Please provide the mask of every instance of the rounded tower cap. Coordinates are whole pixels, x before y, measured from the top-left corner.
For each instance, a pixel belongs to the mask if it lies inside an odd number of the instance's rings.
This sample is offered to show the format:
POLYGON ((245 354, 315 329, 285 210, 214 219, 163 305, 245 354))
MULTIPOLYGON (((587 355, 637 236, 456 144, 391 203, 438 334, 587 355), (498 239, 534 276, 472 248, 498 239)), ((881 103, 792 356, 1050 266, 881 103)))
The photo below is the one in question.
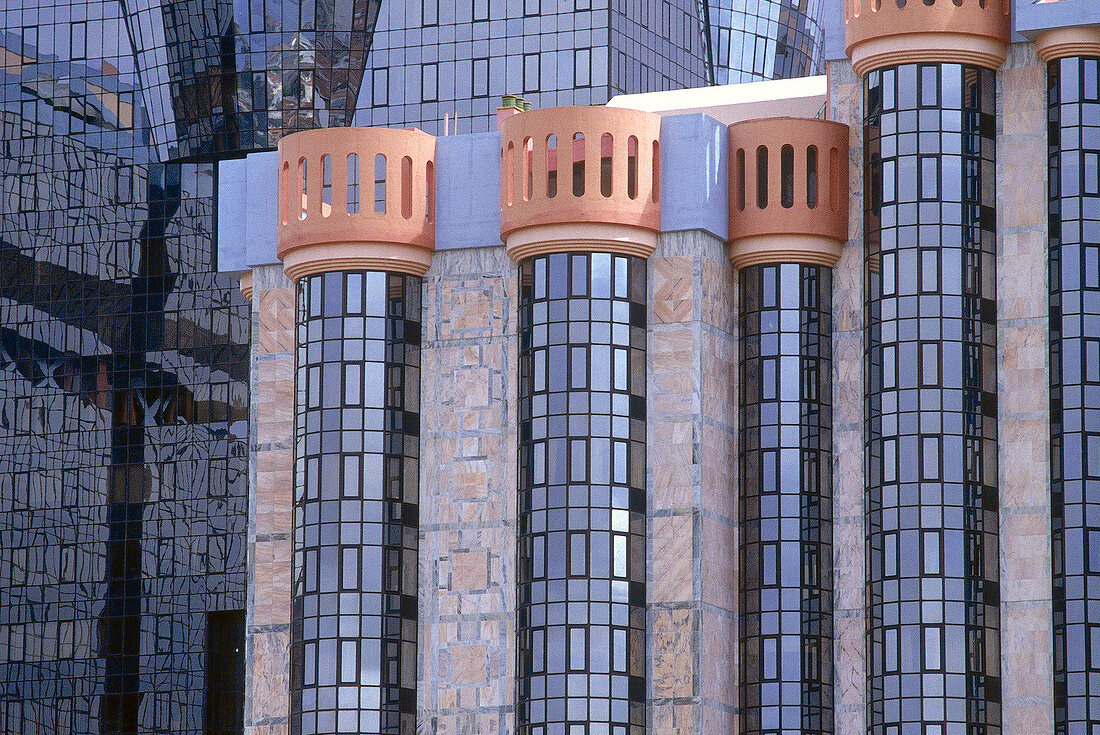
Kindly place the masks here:
POLYGON ((762 263, 794 262, 832 266, 839 259, 844 242, 848 239, 849 205, 849 176, 848 169, 849 127, 841 123, 815 119, 791 118, 763 118, 734 123, 729 127, 730 150, 730 257, 736 269, 762 263))
POLYGON ((434 174, 435 138, 417 129, 356 128, 328 128, 294 133, 279 140, 278 233, 277 253, 288 276, 295 281, 304 276, 325 271, 369 269, 423 275, 429 267, 434 249, 434 174))
POLYGON ((655 248, 660 225, 660 143, 660 116, 651 113, 610 107, 564 107, 533 110, 503 119, 501 149, 501 236, 510 257, 517 262, 532 255, 572 251, 606 251, 648 257, 655 248))
POLYGON ((1040 59, 1046 63, 1060 58, 1079 56, 1100 57, 1100 26, 1073 26, 1044 31, 1038 34, 1036 41, 1036 51, 1040 59))
POLYGON ((972 64, 992 69, 998 69, 1005 59, 1010 36, 1010 16, 1011 0, 845 0, 846 51, 859 77, 872 70, 898 64, 919 62, 972 64))

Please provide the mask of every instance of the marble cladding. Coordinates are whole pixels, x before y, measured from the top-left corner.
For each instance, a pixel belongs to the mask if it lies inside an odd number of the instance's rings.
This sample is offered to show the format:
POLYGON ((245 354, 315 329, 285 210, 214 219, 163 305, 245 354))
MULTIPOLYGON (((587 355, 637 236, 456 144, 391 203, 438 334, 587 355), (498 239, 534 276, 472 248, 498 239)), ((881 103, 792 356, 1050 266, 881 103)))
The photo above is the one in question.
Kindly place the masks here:
POLYGON ((420 609, 419 664, 419 733, 445 735, 494 735, 514 732, 514 707, 516 518, 518 269, 501 247, 438 251, 425 278, 421 402, 420 609))
MULTIPOLYGON (((420 576, 419 731, 425 735, 506 735, 514 731, 516 470, 518 270, 499 247, 438 251, 424 282, 420 576)), ((655 735, 737 733, 736 282, 722 242, 701 230, 662 234, 649 264, 648 469, 648 610, 649 732, 655 735)), ((1003 731, 1034 735, 1053 732, 1052 687, 1045 186, 1035 179, 1046 171, 1045 70, 1029 44, 1014 44, 998 79, 998 348, 1000 439, 1003 731)), ((254 269, 252 383, 252 452, 250 497, 246 728, 249 735, 288 735, 288 694, 293 446, 294 289, 277 265, 254 269)), ((835 709, 837 735, 862 735, 866 728, 863 352, 862 84, 846 61, 830 62, 829 118, 850 125, 851 236, 834 271, 833 301, 835 709)))
POLYGON ((863 143, 862 138, 863 86, 848 61, 832 61, 829 65, 829 119, 850 125, 851 135, 849 156, 850 208, 849 239, 833 272, 833 404, 834 408, 833 449, 833 512, 834 610, 835 732, 839 735, 861 735, 865 732, 867 672, 865 654, 866 618, 864 604, 865 573, 864 456, 864 324, 863 297, 864 256, 863 249, 863 143))
POLYGON ((294 429, 295 289, 279 265, 261 266, 253 269, 251 383, 251 439, 248 540, 248 602, 246 618, 246 688, 245 721, 246 735, 289 735, 289 673, 294 429))
POLYGON ((650 287, 648 395, 648 612, 649 732, 671 735, 736 732, 737 589, 736 462, 736 287, 723 242, 701 230, 663 234, 649 264, 650 287))
POLYGON ((998 159, 998 360, 1001 610, 1003 732, 1053 733, 1053 680, 1049 414, 1047 202, 1046 65, 1038 60, 1032 44, 1013 44, 999 75, 997 135, 998 159))

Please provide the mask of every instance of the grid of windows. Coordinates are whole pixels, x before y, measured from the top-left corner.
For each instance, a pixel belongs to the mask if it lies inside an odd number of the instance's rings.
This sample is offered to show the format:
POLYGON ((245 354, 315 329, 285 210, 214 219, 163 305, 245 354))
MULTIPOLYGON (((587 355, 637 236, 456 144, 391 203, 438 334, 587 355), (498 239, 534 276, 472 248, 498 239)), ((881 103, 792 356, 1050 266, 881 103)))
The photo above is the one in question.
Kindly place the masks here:
POLYGON ((1049 156, 1050 168, 1049 229, 1052 515, 1055 699, 1055 732, 1059 735, 1081 732, 1100 720, 1097 679, 1100 668, 1100 596, 1095 591, 1100 581, 1100 436, 1100 274, 1100 89, 1100 58, 1069 57, 1049 64, 1049 156))
POLYGON ((416 722, 419 441, 420 277, 375 271, 329 272, 300 279, 298 286, 296 436, 291 673, 292 735, 323 735, 364 732, 388 735, 416 735, 416 722))
POLYGON ((216 622, 245 608, 249 308, 230 280, 216 275, 213 248, 215 170, 210 163, 171 161, 151 141, 149 102, 119 2, 45 2, 4 4, 0 11, 0 178, 5 195, 0 200, 0 589, 0 732, 23 735, 164 732, 199 735, 213 719, 243 706, 243 629, 216 622), (208 640, 220 640, 221 696, 207 698, 208 640))
POLYGON ((537 107, 603 104, 616 94, 702 86, 708 79, 697 0, 524 0, 520 2, 449 2, 427 1, 383 3, 371 46, 372 85, 362 85, 355 125, 415 125, 432 134, 442 134, 444 116, 454 120, 460 134, 494 129, 496 109, 503 94, 521 94, 537 107), (421 81, 429 74, 436 84, 426 87, 421 81))
POLYGON ((831 269, 819 266, 783 264, 751 266, 740 271, 740 568, 740 731, 746 735, 826 735, 833 732, 832 622, 831 361, 831 269))
POLYGON ((646 260, 634 257, 596 253, 538 256, 521 263, 519 549, 517 623, 518 668, 517 729, 523 735, 642 735, 645 726, 646 432, 646 260))
POLYGON ((536 106, 602 105, 613 95, 822 74, 822 0, 756 0, 748 4, 725 0, 535 0, 459 3, 427 1, 383 3, 371 49, 372 85, 362 85, 355 125, 415 124, 433 134, 441 133, 444 116, 458 120, 458 133, 492 130, 499 96, 522 94, 536 106), (421 83, 425 66, 433 66, 437 85, 426 89, 421 83))
POLYGON ((713 83, 728 84, 823 74, 823 28, 821 22, 822 0, 759 0, 747 3, 740 0, 706 0, 709 53, 714 74, 713 83))
POLYGON ((256 0, 156 0, 144 3, 125 14, 126 31, 133 40, 154 140, 163 154, 178 157, 273 147, 281 136, 299 129, 351 125, 382 0, 297 0, 281 4, 256 0))
POLYGON ((958 64, 906 65, 871 72, 865 82, 867 337, 867 521, 869 732, 873 735, 950 735, 961 732, 1000 733, 996 352, 995 196, 995 73, 958 64))

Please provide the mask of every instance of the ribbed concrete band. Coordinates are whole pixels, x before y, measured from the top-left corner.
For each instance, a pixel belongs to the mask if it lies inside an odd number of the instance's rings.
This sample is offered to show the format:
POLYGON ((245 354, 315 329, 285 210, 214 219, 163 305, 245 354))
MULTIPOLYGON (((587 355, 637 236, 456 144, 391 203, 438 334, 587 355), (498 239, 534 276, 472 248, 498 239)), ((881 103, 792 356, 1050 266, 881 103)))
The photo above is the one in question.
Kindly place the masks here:
POLYGON ((1100 27, 1095 26, 1062 28, 1046 31, 1039 34, 1036 40, 1036 50, 1039 57, 1042 61, 1047 62, 1060 58, 1086 56, 1093 57, 1100 57, 1100 27))

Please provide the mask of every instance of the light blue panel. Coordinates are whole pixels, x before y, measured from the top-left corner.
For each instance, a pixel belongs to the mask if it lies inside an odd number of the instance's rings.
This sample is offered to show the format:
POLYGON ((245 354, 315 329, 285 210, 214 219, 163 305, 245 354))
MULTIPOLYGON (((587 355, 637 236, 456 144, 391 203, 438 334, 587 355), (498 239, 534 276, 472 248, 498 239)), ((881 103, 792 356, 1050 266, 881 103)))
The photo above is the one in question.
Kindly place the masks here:
POLYGON ((845 48, 845 0, 824 0, 822 8, 822 23, 824 31, 824 59, 827 61, 847 59, 845 48))
POLYGON ((247 254, 249 267, 280 263, 276 255, 278 204, 277 196, 278 176, 278 151, 249 153, 246 159, 247 167, 247 179, 245 208, 243 214, 247 239, 247 254))
POLYGON ((279 263, 276 253, 277 183, 278 155, 276 151, 249 153, 246 158, 219 161, 218 165, 217 246, 219 272, 240 273, 254 266, 279 263))
POLYGON ((436 250, 476 247, 500 246, 500 132, 483 133, 438 137, 436 141, 436 250))
POLYGON ((1095 25, 1100 25, 1100 3, 1095 0, 1063 0, 1039 4, 1035 4, 1033 0, 1015 0, 1013 11, 1015 30, 1031 39, 1040 31, 1065 27, 1095 25))
POLYGON ((217 260, 219 271, 226 273, 239 273, 248 270, 245 222, 241 215, 245 206, 246 159, 221 160, 218 164, 217 221, 217 260))
POLYGON ((661 128, 661 231, 704 230, 723 240, 728 239, 728 130, 726 125, 702 113, 693 113, 662 118, 661 128))

